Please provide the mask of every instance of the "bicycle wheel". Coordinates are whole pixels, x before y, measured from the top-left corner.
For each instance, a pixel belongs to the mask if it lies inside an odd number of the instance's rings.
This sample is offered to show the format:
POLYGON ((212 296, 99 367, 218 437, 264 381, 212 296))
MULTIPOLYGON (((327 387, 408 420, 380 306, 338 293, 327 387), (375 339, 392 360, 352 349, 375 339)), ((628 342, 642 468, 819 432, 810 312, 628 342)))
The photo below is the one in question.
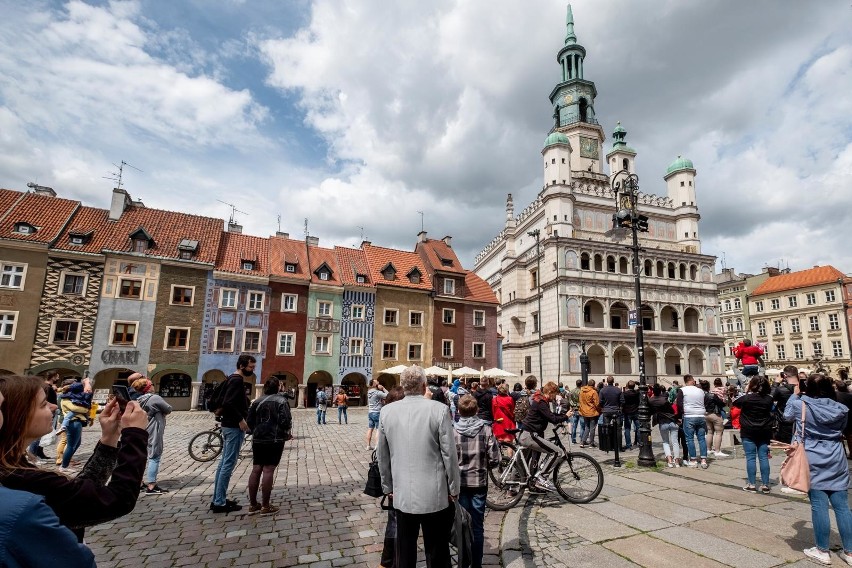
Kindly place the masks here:
POLYGON ((509 453, 516 451, 515 446, 507 442, 500 442, 501 457, 500 462, 488 471, 489 486, 485 504, 492 510, 507 510, 515 506, 521 499, 524 493, 526 476, 520 463, 513 460, 509 453))
POLYGON ((553 481, 557 490, 562 497, 572 503, 589 503, 597 497, 602 489, 604 481, 602 469, 596 460, 584 453, 569 452, 567 456, 557 467, 553 475, 553 481))
POLYGON ((196 434, 189 442, 188 450, 191 457, 195 460, 201 462, 206 462, 214 460, 221 453, 223 445, 223 439, 220 432, 216 431, 208 431, 196 434))

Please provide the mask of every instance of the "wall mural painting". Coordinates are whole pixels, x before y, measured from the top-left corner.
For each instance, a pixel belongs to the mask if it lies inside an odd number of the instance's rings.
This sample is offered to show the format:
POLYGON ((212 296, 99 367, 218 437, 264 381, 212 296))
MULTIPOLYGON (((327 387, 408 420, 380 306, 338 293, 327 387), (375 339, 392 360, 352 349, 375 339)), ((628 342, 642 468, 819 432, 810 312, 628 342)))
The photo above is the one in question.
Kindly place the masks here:
POLYGON ((574 269, 578 268, 578 256, 576 252, 572 250, 567 250, 565 254, 565 267, 569 269, 574 269))
POLYGON ((568 357, 569 365, 568 365, 570 373, 577 373, 581 372, 580 363, 580 347, 576 344, 570 344, 568 347, 568 357))
POLYGON ((709 352, 710 374, 716 375, 721 374, 722 370, 722 366, 721 355, 720 350, 716 347, 710 347, 709 352))
POLYGON ((566 319, 568 327, 579 327, 579 301, 575 298, 569 298, 567 301, 567 319, 566 319))

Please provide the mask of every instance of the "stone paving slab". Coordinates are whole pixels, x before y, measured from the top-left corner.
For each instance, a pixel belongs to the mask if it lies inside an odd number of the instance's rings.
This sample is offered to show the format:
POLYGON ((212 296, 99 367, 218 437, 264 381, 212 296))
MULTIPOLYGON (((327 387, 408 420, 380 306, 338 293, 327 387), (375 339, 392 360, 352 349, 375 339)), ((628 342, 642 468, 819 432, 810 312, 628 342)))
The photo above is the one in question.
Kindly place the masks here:
POLYGON ((685 527, 673 527, 654 531, 653 536, 706 557, 715 559, 724 564, 744 568, 768 568, 784 563, 781 558, 751 549, 722 539, 714 535, 704 533, 697 539, 695 531, 685 527))
POLYGON ((786 539, 762 530, 751 530, 738 523, 717 517, 689 523, 689 527, 701 533, 710 534, 734 543, 778 557, 787 562, 794 562, 802 558, 802 550, 814 546, 812 542, 798 541, 792 538, 786 539))
POLYGON ((613 499, 612 502, 625 507, 641 512, 646 513, 675 525, 683 524, 702 519, 712 517, 712 513, 702 511, 678 506, 667 500, 662 500, 646 495, 631 495, 613 499))
POLYGON ((724 564, 699 555, 691 551, 647 535, 638 535, 632 537, 606 542, 603 546, 639 565, 649 568, 682 568, 686 566, 690 568, 723 568, 724 564))
POLYGON ((567 551, 556 551, 553 555, 561 561, 557 566, 566 567, 596 567, 619 568, 636 568, 638 565, 630 560, 599 545, 591 545, 581 547, 573 548, 567 551))
POLYGON ((749 508, 748 506, 736 503, 732 503, 719 499, 715 499, 695 494, 691 490, 674 490, 658 491, 647 495, 671 503, 675 503, 680 507, 692 508, 711 513, 715 515, 719 515, 749 508))
POLYGON ((672 526, 669 522, 645 513, 621 506, 612 502, 597 501, 590 504, 580 505, 580 507, 624 524, 639 531, 651 531, 672 526))
POLYGON ((595 512, 578 507, 542 508, 542 513, 555 524, 580 536, 591 542, 598 543, 603 541, 637 534, 637 531, 619 522, 613 520, 595 512))
POLYGON ((693 484, 689 490, 692 493, 710 498, 751 507, 763 507, 778 503, 784 503, 789 500, 781 496, 758 494, 744 491, 740 488, 722 486, 707 484, 693 484))

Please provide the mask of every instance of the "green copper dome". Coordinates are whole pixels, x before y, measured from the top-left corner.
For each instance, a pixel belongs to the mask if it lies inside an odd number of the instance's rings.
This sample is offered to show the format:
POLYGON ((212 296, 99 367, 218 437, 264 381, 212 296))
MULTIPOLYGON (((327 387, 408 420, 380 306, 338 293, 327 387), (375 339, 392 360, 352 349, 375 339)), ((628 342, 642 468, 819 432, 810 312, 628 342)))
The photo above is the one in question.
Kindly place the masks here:
POLYGON ((569 138, 564 134, 560 132, 551 132, 547 137, 544 144, 545 148, 552 145, 559 144, 569 144, 569 138))
POLYGON ((692 161, 686 158, 679 156, 668 166, 666 171, 666 175, 673 173, 677 171, 687 169, 694 170, 694 166, 692 161))

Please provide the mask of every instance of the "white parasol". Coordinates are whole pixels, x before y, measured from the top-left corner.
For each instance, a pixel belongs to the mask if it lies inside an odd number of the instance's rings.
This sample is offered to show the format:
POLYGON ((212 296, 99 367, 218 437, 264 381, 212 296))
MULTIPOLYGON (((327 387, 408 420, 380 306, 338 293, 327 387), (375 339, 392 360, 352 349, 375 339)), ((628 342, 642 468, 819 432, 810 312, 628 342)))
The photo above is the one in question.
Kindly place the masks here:
POLYGON ((485 377, 494 378, 500 378, 517 377, 517 375, 513 373, 500 369, 495 367, 484 371, 483 374, 485 377))
POLYGON ((462 367, 457 369, 452 372, 452 376, 456 378, 475 377, 480 377, 480 371, 469 367, 462 367))
POLYGON ((379 374, 386 374, 397 375, 401 374, 404 370, 408 368, 406 365, 398 365, 393 367, 379 371, 379 374))

